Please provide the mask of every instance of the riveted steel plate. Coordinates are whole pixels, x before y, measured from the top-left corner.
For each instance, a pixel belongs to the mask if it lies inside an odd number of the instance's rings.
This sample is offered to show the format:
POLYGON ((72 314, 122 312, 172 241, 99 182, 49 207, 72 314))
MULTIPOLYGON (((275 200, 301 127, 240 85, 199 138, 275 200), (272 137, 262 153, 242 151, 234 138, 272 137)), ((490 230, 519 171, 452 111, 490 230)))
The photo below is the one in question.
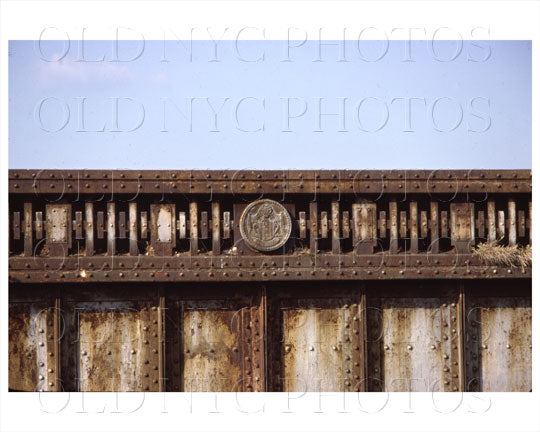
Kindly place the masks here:
POLYGON ((210 302, 186 302, 182 315, 183 327, 183 346, 184 350, 183 385, 184 391, 239 391, 242 385, 241 340, 241 310, 234 308, 229 309, 222 304, 210 302))
POLYGON ((457 391, 459 387, 459 341, 457 323, 459 310, 457 293, 448 297, 435 297, 419 292, 424 295, 401 297, 370 297, 367 310, 368 328, 368 383, 370 391, 457 391))
POLYGON ((260 251, 267 252, 275 250, 285 245, 289 238, 292 230, 292 223, 291 218, 286 208, 276 201, 268 199, 263 199, 250 203, 244 210, 240 219, 240 230, 242 237, 247 245, 251 248, 260 251))
POLYGON ((159 391, 159 357, 158 352, 160 336, 158 326, 158 317, 157 302, 147 301, 104 301, 67 303, 62 313, 67 324, 68 331, 62 341, 65 369, 69 371, 66 376, 65 386, 71 391, 159 391))
POLYGON ((49 351, 51 338, 54 338, 53 325, 53 311, 46 302, 24 302, 9 304, 9 391, 55 391, 54 351, 49 351))
POLYGON ((167 309, 167 340, 169 348, 167 356, 167 390, 172 391, 215 392, 260 391, 264 391, 264 333, 260 305, 247 298, 231 300, 210 298, 196 299, 170 300, 167 309))
POLYGON ((363 339, 360 297, 360 293, 341 298, 273 298, 270 312, 271 328, 269 355, 271 359, 272 390, 300 392, 309 391, 360 391, 363 379, 363 339))
MULTIPOLYGON (((532 317, 531 300, 530 296, 520 297, 477 297, 470 294, 466 312, 466 322, 467 372, 466 387, 467 391, 522 392, 532 391, 532 317)), ((510 296, 514 290, 507 287, 506 292, 510 296)))
POLYGON ((46 242, 51 256, 67 256, 69 248, 71 247, 72 229, 72 206, 69 204, 46 204, 46 242))

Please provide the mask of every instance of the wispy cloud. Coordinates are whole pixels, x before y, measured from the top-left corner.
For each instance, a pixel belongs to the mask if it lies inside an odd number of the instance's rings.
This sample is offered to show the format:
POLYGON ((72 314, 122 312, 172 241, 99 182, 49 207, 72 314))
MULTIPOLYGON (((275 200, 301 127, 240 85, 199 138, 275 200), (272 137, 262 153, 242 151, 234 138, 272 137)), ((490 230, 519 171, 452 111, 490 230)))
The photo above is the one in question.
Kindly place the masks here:
POLYGON ((79 62, 67 59, 57 61, 48 62, 40 61, 38 67, 38 79, 42 87, 50 88, 65 84, 66 82, 76 84, 90 84, 94 83, 99 84, 114 83, 131 81, 133 77, 131 71, 126 65, 109 61, 97 62, 79 62))

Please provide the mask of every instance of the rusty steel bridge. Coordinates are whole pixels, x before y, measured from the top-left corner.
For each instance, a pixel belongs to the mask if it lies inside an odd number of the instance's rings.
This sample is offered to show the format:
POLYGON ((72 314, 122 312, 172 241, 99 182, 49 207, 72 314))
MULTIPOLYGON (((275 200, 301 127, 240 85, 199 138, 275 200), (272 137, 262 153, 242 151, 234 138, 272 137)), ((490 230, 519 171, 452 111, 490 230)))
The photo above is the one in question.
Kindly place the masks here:
POLYGON ((532 245, 532 172, 523 170, 254 171, 9 170, 9 387, 17 391, 532 391, 531 265, 487 261, 475 248, 482 244, 497 244, 504 251, 520 251, 532 245))

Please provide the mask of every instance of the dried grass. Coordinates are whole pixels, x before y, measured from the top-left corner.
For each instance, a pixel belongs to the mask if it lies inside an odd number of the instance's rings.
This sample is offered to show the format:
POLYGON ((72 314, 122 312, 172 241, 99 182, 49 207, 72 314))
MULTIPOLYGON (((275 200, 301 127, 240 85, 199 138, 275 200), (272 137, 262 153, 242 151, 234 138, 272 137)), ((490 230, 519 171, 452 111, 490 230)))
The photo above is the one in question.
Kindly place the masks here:
POLYGON ((39 254, 40 257, 44 257, 49 256, 50 253, 49 248, 47 244, 44 244, 44 245, 39 254))
POLYGON ((479 257, 486 265, 497 265, 508 266, 513 268, 520 267, 524 269, 531 266, 532 262, 532 247, 528 245, 524 247, 516 245, 512 246, 502 245, 499 240, 495 242, 481 243, 473 250, 473 254, 479 257))
POLYGON ((146 243, 145 252, 145 256, 153 256, 155 255, 155 251, 153 246, 151 246, 147 241, 146 243))

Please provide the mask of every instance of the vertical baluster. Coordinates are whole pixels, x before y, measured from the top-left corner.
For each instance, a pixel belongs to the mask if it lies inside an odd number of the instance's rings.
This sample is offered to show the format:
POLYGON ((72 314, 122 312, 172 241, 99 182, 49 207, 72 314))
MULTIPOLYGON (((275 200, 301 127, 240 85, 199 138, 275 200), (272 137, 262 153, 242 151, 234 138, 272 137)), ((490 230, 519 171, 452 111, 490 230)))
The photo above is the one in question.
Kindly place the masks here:
POLYGON ((221 252, 220 247, 221 249, 220 228, 220 207, 219 202, 212 202, 212 249, 213 255, 219 255, 221 252))
POLYGON ((33 240, 32 217, 32 203, 24 203, 24 256, 32 256, 33 252, 33 240))
POLYGON ((93 213, 94 207, 92 202, 86 202, 85 205, 85 255, 90 256, 94 255, 94 222, 93 213))
POLYGON ((192 202, 189 204, 190 222, 189 220, 190 232, 190 255, 194 255, 198 253, 198 206, 196 202, 192 202))
POLYGON ((132 256, 137 256, 139 252, 138 249, 138 239, 137 234, 138 236, 137 223, 137 202, 130 202, 129 205, 129 254, 132 256))
POLYGON ((439 254, 439 240, 440 236, 439 225, 439 207, 437 202, 430 202, 430 219, 431 227, 430 225, 431 239, 430 237, 431 243, 431 252, 435 254, 439 254))
POLYGON ((516 204, 514 199, 510 198, 508 201, 508 242, 509 246, 514 246, 517 240, 516 221, 516 204))
POLYGON ((107 230, 106 228, 107 234, 107 255, 112 256, 116 255, 116 230, 115 207, 115 203, 110 201, 107 205, 107 230))

